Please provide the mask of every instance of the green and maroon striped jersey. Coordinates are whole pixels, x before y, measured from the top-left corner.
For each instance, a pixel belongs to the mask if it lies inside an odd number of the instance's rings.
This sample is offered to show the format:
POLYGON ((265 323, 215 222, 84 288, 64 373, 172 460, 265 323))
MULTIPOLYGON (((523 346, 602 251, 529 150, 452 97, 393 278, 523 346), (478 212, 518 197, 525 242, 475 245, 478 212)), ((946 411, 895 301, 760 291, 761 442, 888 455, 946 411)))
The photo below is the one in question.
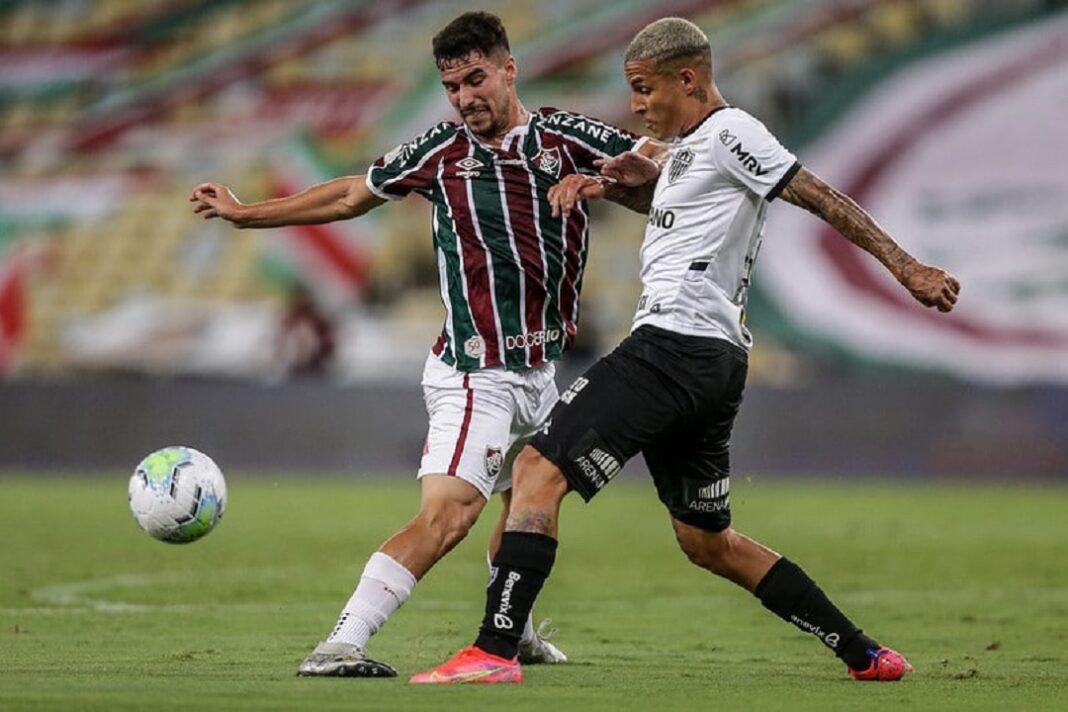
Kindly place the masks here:
POLYGON ((367 172, 367 185, 373 193, 384 199, 399 199, 414 191, 431 201, 433 208, 433 235, 438 264, 441 296, 446 312, 444 327, 432 350, 441 360, 463 371, 502 366, 516 371, 557 359, 573 344, 579 317, 579 295, 587 253, 589 214, 583 201, 568 216, 552 217, 547 195, 549 188, 571 173, 597 174, 593 161, 637 148, 642 138, 580 114, 544 108, 532 114, 528 122, 510 131, 498 150, 478 140, 464 125, 445 121, 376 160, 367 172))

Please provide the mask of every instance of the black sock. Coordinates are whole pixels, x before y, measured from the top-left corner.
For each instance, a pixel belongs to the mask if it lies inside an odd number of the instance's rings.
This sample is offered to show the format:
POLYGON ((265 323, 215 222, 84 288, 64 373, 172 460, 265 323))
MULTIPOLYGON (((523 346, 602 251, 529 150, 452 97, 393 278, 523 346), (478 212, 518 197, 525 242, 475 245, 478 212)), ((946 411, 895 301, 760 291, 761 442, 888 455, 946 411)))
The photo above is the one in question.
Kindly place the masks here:
POLYGON ((521 636, 534 602, 553 566, 557 544, 556 540, 544 534, 521 532, 504 532, 501 545, 493 561, 484 618, 475 645, 485 651, 497 656, 509 659, 516 657, 521 636))
POLYGON ((830 600, 814 581, 798 566, 785 558, 780 558, 771 568, 753 592, 763 605, 784 620, 793 624, 803 631, 814 634, 844 662, 852 669, 863 670, 868 668, 871 661, 867 651, 878 647, 878 643, 862 633, 830 600))

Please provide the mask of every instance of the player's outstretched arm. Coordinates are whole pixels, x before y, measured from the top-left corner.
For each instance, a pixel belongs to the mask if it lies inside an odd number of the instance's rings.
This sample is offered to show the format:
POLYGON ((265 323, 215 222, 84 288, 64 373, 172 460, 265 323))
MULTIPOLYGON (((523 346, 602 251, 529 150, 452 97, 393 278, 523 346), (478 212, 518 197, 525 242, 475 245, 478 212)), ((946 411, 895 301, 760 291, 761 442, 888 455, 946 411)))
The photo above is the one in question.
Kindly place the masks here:
POLYGON ((920 304, 946 312, 951 311, 957 301, 960 289, 959 280, 943 270, 920 262, 901 247, 868 213, 849 197, 833 188, 807 169, 801 168, 781 192, 780 197, 788 202, 808 210, 828 223, 849 240, 877 258, 920 304))
POLYGON ((593 164, 599 167, 603 176, 621 186, 632 187, 637 187, 656 182, 661 171, 663 160, 659 157, 651 157, 638 152, 632 152, 628 151, 612 158, 597 161, 593 164))
POLYGON ((643 142, 637 151, 628 151, 608 159, 599 159, 593 162, 601 171, 601 176, 597 177, 575 174, 567 176, 549 191, 548 196, 554 217, 568 213, 579 200, 606 199, 643 214, 649 212, 663 160, 666 156, 667 145, 651 139, 643 142))
POLYGON ((203 183, 194 188, 189 200, 195 204, 194 211, 206 219, 221 218, 240 228, 267 228, 303 224, 318 224, 357 217, 386 202, 369 191, 364 175, 338 178, 312 186, 299 193, 281 198, 246 204, 238 200, 229 187, 213 182, 203 183))
POLYGON ((549 190, 547 196, 552 209, 553 218, 565 215, 581 200, 606 199, 645 215, 650 208, 655 187, 655 182, 635 187, 623 186, 604 176, 591 176, 577 173, 566 176, 549 190))

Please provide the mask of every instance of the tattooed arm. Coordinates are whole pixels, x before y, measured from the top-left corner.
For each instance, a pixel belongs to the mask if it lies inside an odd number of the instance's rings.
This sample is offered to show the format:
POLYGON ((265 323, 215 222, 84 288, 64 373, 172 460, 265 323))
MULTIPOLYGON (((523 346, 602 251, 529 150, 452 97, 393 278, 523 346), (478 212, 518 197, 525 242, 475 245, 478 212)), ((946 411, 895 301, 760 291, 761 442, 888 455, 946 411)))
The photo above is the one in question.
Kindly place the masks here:
POLYGON ((934 307, 943 312, 949 312, 956 304, 960 288, 959 280, 941 269, 921 263, 901 247, 871 216, 853 200, 826 183, 805 168, 801 168, 781 192, 780 197, 788 202, 803 208, 824 220, 850 241, 868 252, 881 262, 915 299, 925 306, 934 307))
POLYGON ((606 183, 604 193, 604 198, 638 213, 647 214, 651 206, 656 185, 655 181, 636 187, 628 187, 613 183, 606 183))
POLYGON ((650 139, 643 142, 637 151, 628 151, 611 158, 594 160, 594 165, 600 168, 602 176, 590 176, 575 174, 567 176, 549 191, 548 196, 554 217, 568 212, 579 200, 604 198, 639 213, 647 214, 651 206, 661 166, 667 155, 667 145, 659 141, 650 139))

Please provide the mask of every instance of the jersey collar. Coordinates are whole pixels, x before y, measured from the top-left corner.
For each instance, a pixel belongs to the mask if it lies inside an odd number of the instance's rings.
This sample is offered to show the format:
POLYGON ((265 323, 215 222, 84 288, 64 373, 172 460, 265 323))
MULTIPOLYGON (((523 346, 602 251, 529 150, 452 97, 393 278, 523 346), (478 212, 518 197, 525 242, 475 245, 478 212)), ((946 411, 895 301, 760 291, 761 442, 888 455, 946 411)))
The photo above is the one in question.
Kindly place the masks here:
POLYGON ((713 108, 693 126, 683 133, 678 136, 676 140, 685 139, 697 131, 711 116, 720 111, 732 107, 728 104, 713 108))
POLYGON ((527 110, 525 120, 515 126, 506 133, 502 139, 500 148, 495 147, 485 142, 472 132, 465 122, 460 124, 470 140, 480 145, 484 148, 491 151, 504 152, 514 149, 522 144, 533 122, 535 113, 527 110))

